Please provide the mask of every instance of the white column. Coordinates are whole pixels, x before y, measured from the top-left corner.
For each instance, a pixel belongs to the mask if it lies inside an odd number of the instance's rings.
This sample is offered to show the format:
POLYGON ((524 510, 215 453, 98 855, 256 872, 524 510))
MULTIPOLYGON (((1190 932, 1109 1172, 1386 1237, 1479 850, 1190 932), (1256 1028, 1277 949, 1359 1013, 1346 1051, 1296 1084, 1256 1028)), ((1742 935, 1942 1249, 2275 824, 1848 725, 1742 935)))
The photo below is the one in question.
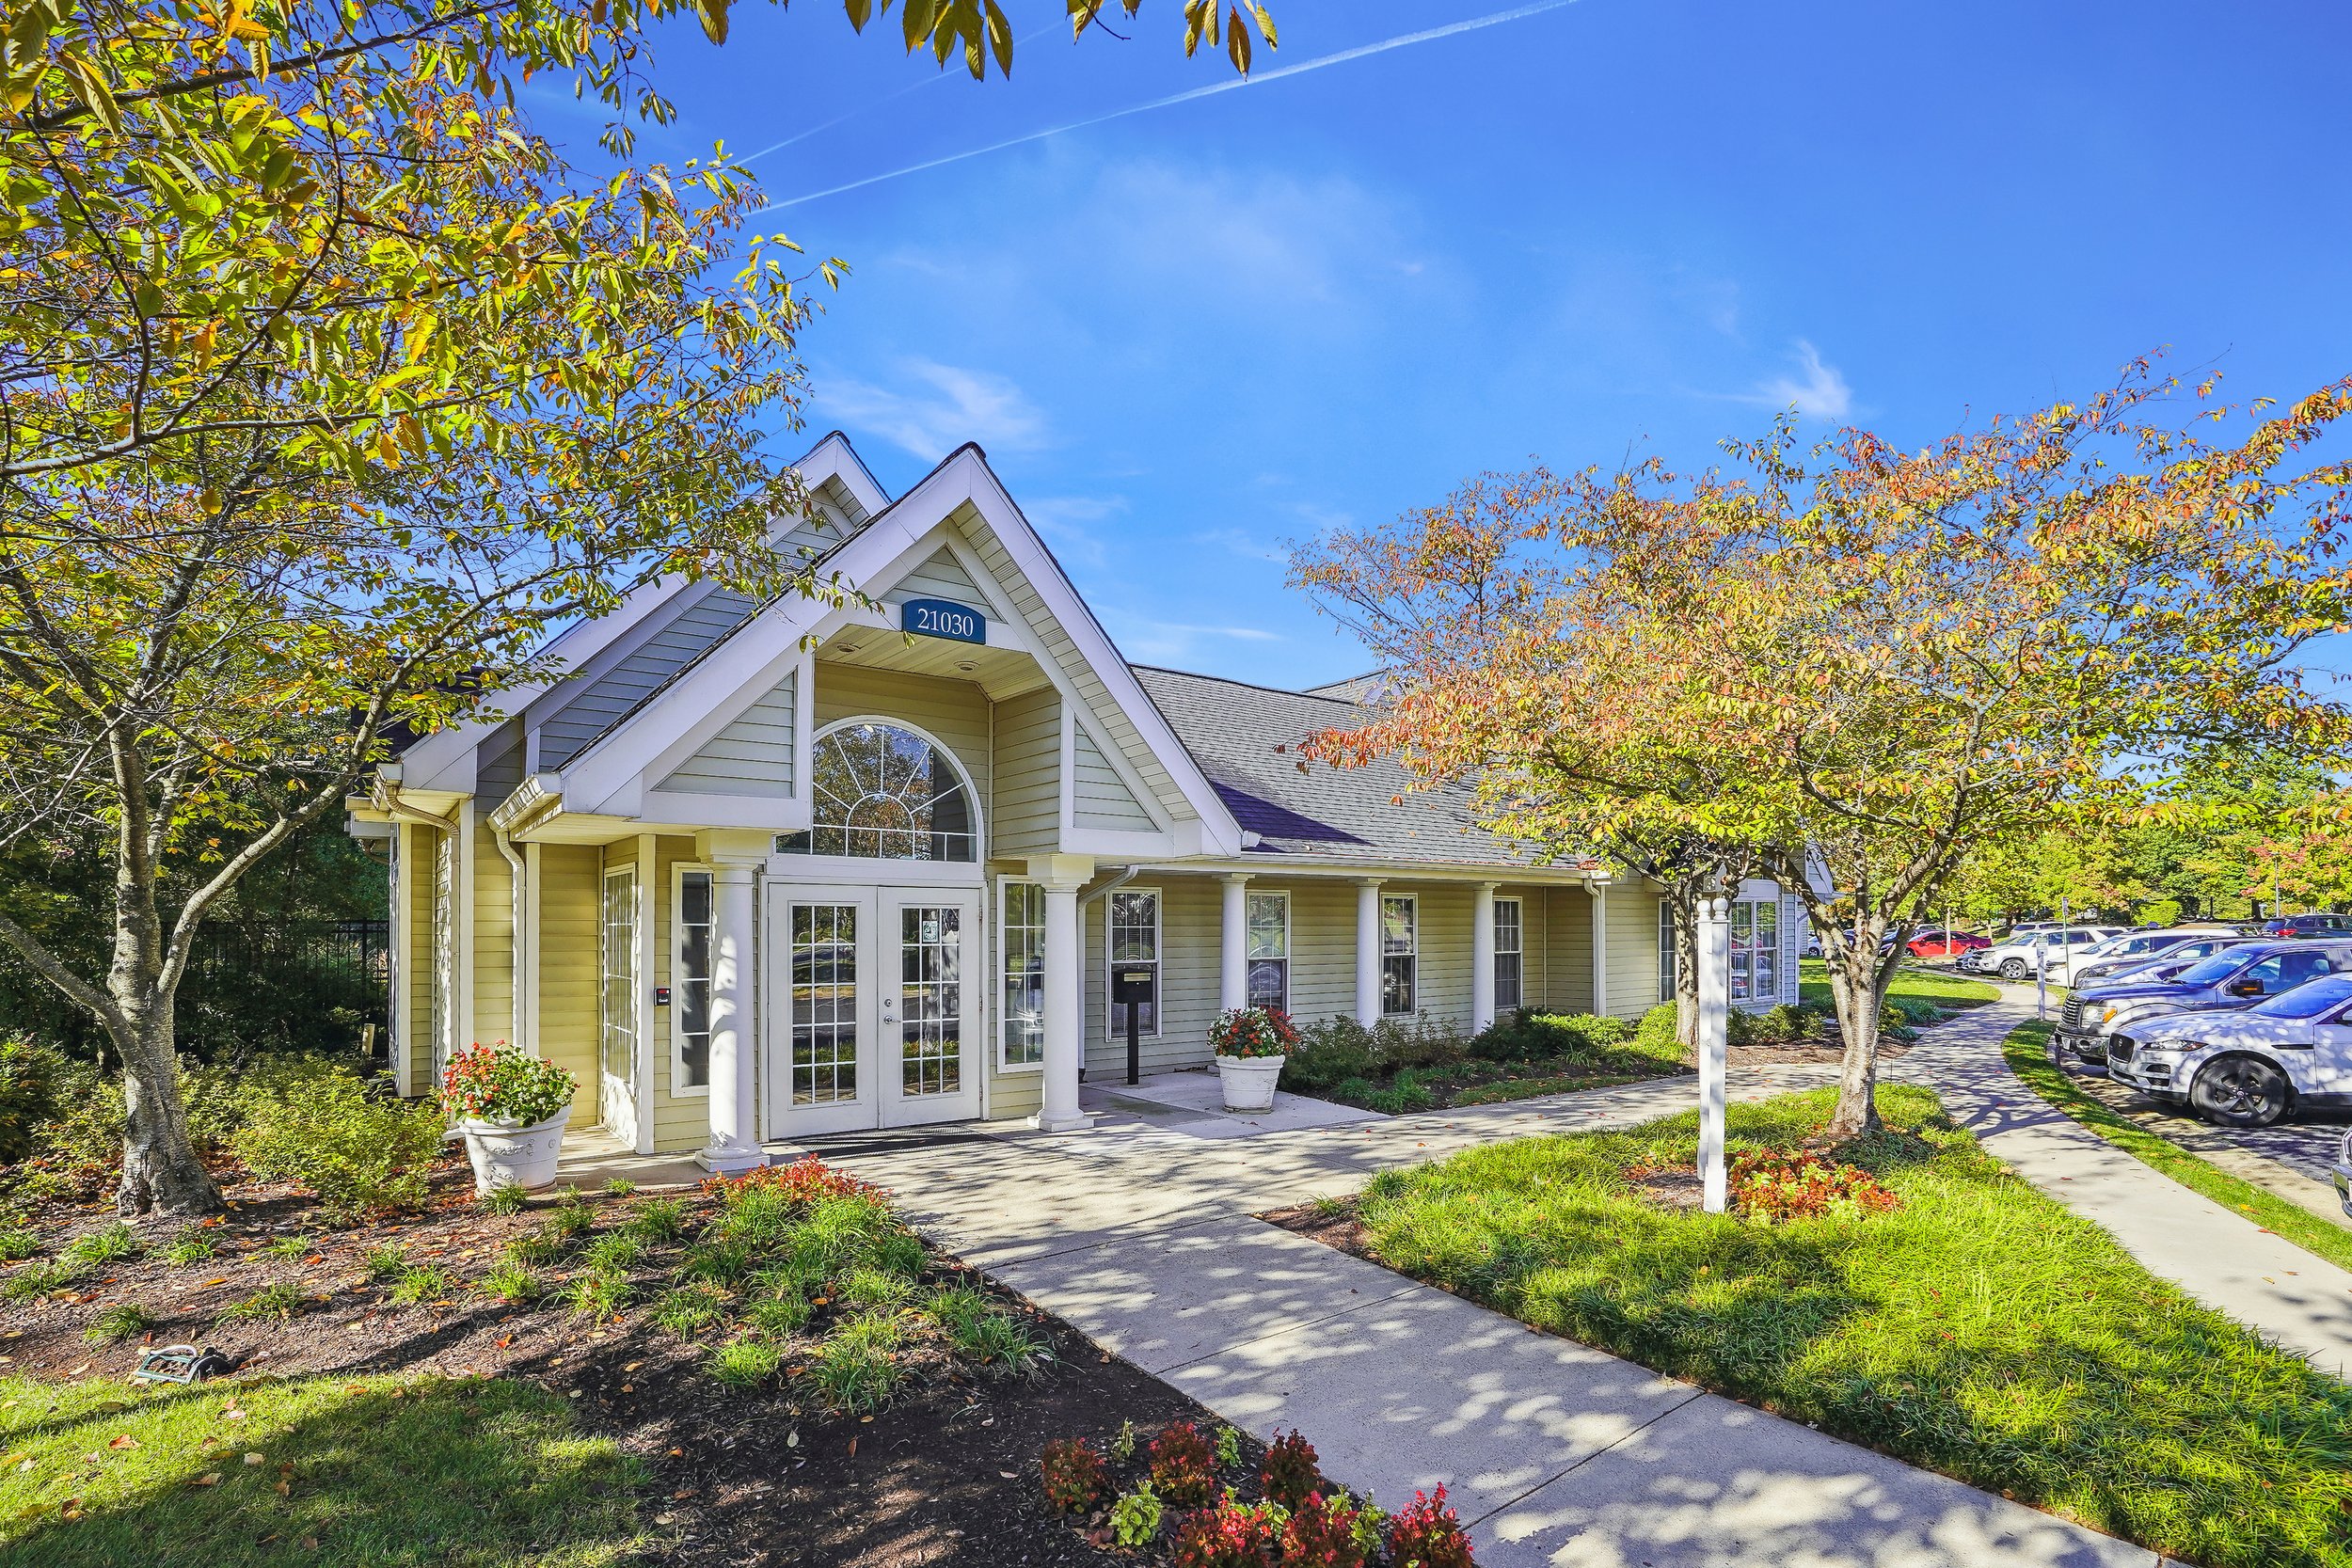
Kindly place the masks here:
POLYGON ((1249 873, 1229 873, 1222 876, 1221 935, 1219 1001, 1220 1010, 1233 1010, 1248 1006, 1246 890, 1249 873))
POLYGON ((1370 1026, 1381 1017, 1381 881, 1375 879, 1365 879, 1358 882, 1356 1011, 1359 1021, 1370 1026))
POLYGON ((1044 995, 1042 1023, 1042 1103, 1030 1124, 1043 1132, 1059 1132, 1087 1126, 1092 1120, 1079 1109, 1079 1078, 1083 1058, 1083 971, 1077 904, 1079 880, 1059 879, 1044 880, 1044 995))
POLYGON ((1474 893, 1473 912, 1471 997, 1473 1032, 1485 1031, 1496 1021, 1495 973, 1496 949, 1495 909, 1496 882, 1481 882, 1474 893))
POLYGON ((1725 1161, 1725 1094, 1728 1000, 1729 900, 1711 896, 1700 902, 1697 939, 1698 1060, 1700 1086, 1699 1168, 1703 1184, 1703 1207, 1707 1212, 1724 1213, 1727 1207, 1727 1174, 1725 1161))
POLYGON ((709 1143, 695 1157, 698 1164, 716 1173, 735 1173, 767 1163, 759 1144, 754 1075, 755 1034, 752 1022, 755 943, 755 873, 753 863, 715 858, 712 872, 714 899, 707 1100, 709 1143))
POLYGON ((1606 938, 1606 885, 1598 883, 1586 883, 1590 903, 1592 962, 1592 1014, 1598 1016, 1608 1016, 1606 938))

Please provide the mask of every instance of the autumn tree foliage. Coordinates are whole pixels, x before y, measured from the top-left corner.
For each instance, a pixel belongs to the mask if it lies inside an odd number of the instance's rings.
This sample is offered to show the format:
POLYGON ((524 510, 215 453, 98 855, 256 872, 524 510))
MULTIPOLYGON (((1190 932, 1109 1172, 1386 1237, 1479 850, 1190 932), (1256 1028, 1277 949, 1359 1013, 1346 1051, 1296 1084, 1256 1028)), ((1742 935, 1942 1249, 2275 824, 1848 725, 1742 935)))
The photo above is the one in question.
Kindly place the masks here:
MULTIPOLYGON (((809 287, 840 272, 749 226, 763 209, 755 182, 726 156, 580 179, 516 108, 520 84, 572 89, 607 112, 606 152, 629 159, 635 122, 676 118, 649 78, 648 29, 685 13, 723 40, 727 0, 501 0, 445 7, 416 0, 28 0, 11 7, 0 65, 0 860, 12 869, 72 862, 72 880, 109 888, 104 949, 70 951, 0 914, 0 941, 103 1026, 125 1065, 128 1121, 119 1205, 126 1212, 205 1211, 219 1200, 190 1146, 175 1074, 173 1001, 200 924, 250 868, 327 811, 396 731, 421 733, 479 712, 480 695, 541 673, 544 633, 666 577, 717 575, 755 593, 835 593, 773 545, 804 498, 769 437, 797 423, 809 287)), ((1012 57, 1006 18, 985 0, 902 0, 904 42, 978 74, 1012 57)), ((1222 32, 1236 67, 1248 63, 1237 11, 1222 32)), ((1070 8, 1079 33, 1100 27, 1099 5, 1070 8)), ((1192 7, 1187 42, 1220 34, 1192 7)), ((879 8, 850 0, 848 19, 862 26, 879 8)))
POLYGON ((1294 576, 1373 648, 1391 676, 1385 704, 1359 727, 1318 736, 1313 750, 1341 765, 1393 754, 1422 782, 1464 781, 1495 831, 1557 850, 1676 833, 1744 848, 1804 902, 1822 943, 1846 1049, 1834 1134, 1871 1128, 1880 1007, 1897 958, 1880 942, 1908 926, 1971 851, 2125 811, 2188 754, 2243 746, 2322 755, 2342 747, 2346 714, 2295 668, 2296 650, 2352 620, 2352 582, 2341 563, 2346 470, 2312 449, 2352 404, 2352 384, 2331 384, 2285 408, 2233 409, 2141 363, 2096 397, 1962 431, 1908 453, 1860 429, 1801 450, 1788 419, 1760 441, 1729 446, 1738 471, 1677 475, 1653 460, 1620 471, 1491 477, 1384 529, 1334 534, 1297 552, 1294 576))

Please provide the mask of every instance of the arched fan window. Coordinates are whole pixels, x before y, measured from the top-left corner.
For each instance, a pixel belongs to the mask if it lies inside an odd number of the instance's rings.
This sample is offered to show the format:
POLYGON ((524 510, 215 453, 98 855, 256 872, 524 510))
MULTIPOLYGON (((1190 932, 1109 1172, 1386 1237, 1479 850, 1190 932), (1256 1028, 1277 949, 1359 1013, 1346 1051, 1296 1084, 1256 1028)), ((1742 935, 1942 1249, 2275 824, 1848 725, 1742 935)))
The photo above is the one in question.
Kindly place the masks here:
POLYGON ((861 721, 839 726, 816 741, 811 760, 813 830, 779 837, 778 852, 875 859, 972 862, 977 859, 977 819, 969 784, 950 755, 911 729, 879 721, 861 721))

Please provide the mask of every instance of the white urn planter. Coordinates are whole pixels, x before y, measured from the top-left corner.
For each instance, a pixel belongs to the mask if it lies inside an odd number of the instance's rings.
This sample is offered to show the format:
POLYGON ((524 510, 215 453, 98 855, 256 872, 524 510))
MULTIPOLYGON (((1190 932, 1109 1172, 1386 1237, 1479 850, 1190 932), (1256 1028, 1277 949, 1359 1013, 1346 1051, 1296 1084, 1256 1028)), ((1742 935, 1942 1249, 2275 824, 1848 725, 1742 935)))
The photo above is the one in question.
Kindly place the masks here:
POLYGON ((1231 1112, 1260 1112, 1271 1110, 1279 1076, 1287 1057, 1282 1055, 1238 1057, 1217 1054, 1215 1059, 1220 1079, 1224 1107, 1231 1112))
POLYGON ((485 1196, 504 1185, 531 1190, 545 1187, 555 1180, 564 1132, 572 1110, 568 1105, 552 1117, 529 1126, 469 1119, 459 1119, 456 1130, 462 1133, 475 1176, 477 1196, 485 1196))

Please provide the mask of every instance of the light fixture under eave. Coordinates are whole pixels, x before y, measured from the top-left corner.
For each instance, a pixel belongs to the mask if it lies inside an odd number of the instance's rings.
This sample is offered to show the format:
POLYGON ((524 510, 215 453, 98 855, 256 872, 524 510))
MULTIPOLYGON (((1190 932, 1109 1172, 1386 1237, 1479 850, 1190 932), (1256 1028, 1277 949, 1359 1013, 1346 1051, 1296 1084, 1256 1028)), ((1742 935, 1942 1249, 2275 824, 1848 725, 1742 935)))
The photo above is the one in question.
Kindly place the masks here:
POLYGON ((956 667, 959 671, 965 673, 975 673, 978 667, 976 660, 968 659, 959 660, 956 667))
POLYGON ((835 651, 842 655, 853 655, 859 651, 860 645, 855 643, 841 643, 836 645, 835 651))

